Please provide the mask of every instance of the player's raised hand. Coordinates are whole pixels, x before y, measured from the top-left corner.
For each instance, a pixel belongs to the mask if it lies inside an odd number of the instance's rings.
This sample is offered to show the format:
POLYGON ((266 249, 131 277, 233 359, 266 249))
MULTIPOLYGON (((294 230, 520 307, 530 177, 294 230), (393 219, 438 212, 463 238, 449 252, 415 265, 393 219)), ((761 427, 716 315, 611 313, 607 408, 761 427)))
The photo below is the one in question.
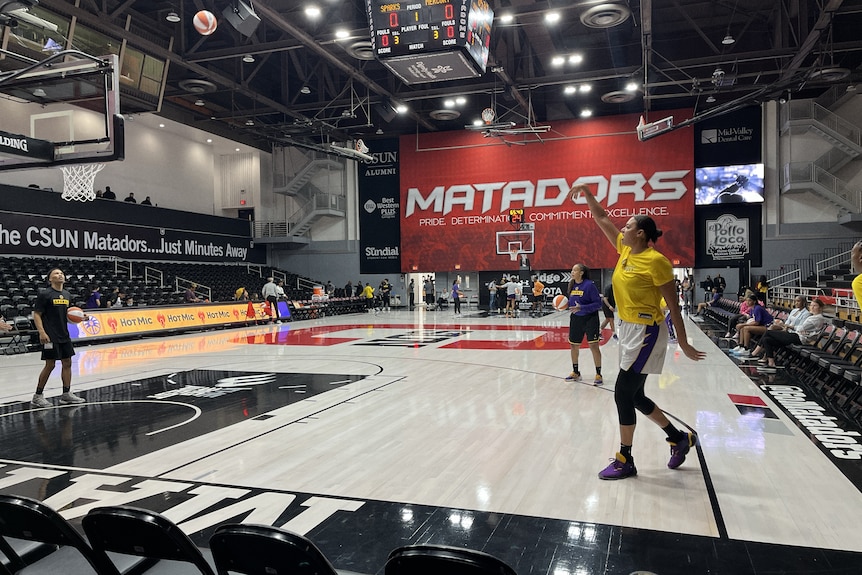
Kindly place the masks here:
POLYGON ((584 194, 588 195, 592 197, 592 193, 590 192, 589 187, 584 184, 575 184, 570 190, 570 200, 575 201, 580 199, 584 194))

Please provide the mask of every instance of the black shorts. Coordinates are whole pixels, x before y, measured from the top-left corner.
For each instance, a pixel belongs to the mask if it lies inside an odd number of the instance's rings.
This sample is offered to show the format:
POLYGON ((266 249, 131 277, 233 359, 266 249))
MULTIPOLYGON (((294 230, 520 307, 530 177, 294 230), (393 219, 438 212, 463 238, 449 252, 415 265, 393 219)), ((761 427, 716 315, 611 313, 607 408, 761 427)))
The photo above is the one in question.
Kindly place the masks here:
POLYGON ((582 316, 571 314, 570 318, 569 341, 570 345, 580 345, 586 335, 588 344, 600 341, 600 334, 598 313, 595 312, 588 315, 582 316))
POLYGON ((70 358, 75 355, 75 351, 71 342, 66 342, 64 343, 54 343, 51 349, 45 349, 43 348, 41 356, 42 360, 47 361, 55 361, 70 358))

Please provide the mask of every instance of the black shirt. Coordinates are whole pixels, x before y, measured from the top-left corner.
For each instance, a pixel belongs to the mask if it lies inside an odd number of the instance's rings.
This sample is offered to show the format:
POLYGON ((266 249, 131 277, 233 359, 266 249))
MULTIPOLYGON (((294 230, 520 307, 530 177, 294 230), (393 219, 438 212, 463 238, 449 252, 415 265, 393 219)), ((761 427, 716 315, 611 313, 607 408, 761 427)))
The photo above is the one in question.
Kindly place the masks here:
POLYGON ((67 323, 67 310, 70 305, 71 294, 67 290, 57 291, 52 286, 38 293, 34 310, 41 313, 42 325, 51 342, 56 343, 66 343, 71 341, 67 323))

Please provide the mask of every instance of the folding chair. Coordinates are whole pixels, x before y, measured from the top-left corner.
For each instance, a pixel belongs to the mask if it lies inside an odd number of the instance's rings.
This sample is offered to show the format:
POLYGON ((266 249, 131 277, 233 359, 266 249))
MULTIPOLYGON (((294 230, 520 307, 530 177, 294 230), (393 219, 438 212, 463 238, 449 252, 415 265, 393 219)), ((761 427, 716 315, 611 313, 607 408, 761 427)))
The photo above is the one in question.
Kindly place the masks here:
POLYGON ((262 574, 275 575, 302 574, 325 575, 338 575, 336 570, 317 547, 308 539, 295 533, 272 526, 249 524, 228 524, 218 527, 210 539, 210 548, 213 555, 218 575, 226 575, 230 572, 252 575, 262 574))
POLYGON ((8 559, 6 564, 0 564, 0 571, 16 573, 24 568, 28 574, 35 573, 73 575, 119 575, 118 571, 91 548, 80 534, 58 513, 42 502, 22 496, 0 495, 0 539, 2 543, 0 550, 8 559))
POLYGON ((384 575, 438 575, 442 573, 449 575, 516 575, 514 569, 495 557, 479 551, 461 548, 437 545, 412 545, 398 548, 391 552, 385 566, 384 575))
POLYGON ((125 560, 130 556, 144 560, 134 568, 135 575, 151 572, 170 573, 179 575, 192 574, 214 575, 214 568, 201 551, 173 522, 156 512, 125 506, 93 508, 82 520, 82 525, 94 551, 114 566, 118 560, 125 560))

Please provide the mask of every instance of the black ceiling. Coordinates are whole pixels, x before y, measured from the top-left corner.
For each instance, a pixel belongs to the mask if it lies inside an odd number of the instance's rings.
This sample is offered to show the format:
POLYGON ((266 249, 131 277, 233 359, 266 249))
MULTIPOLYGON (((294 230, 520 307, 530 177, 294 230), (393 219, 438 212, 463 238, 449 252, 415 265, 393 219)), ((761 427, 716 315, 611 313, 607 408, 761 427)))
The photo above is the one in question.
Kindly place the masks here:
MULTIPOLYGON (((478 118, 483 108, 493 107, 500 119, 522 124, 577 118, 586 107, 595 116, 646 112, 649 118, 660 118, 662 110, 691 106, 700 115, 742 104, 786 97, 814 97, 835 85, 852 91, 862 78, 862 0, 631 0, 625 1, 491 0, 495 16, 487 71, 480 78, 407 86, 378 61, 369 58, 369 28, 364 0, 316 0, 322 12, 317 20, 308 19, 304 10, 312 1, 271 0, 252 2, 261 23, 250 36, 244 36, 220 16, 232 0, 80 0, 79 8, 65 0, 41 0, 41 7, 75 16, 83 23, 113 36, 122 34, 135 47, 171 61, 161 113, 169 118, 266 149, 274 142, 322 142, 458 129, 478 118), (200 9, 210 9, 221 21, 211 36, 201 36, 193 29, 192 16, 200 9), (610 19, 618 12, 631 15, 612 28, 584 25, 583 14, 597 14, 597 20, 610 19), (389 102, 404 102, 410 110, 394 118, 385 113, 389 102), (553 66, 553 56, 582 55, 582 63, 553 66), (443 114, 445 98, 463 95, 467 103, 443 114), (590 84, 591 91, 566 94, 566 87, 590 84), (548 12, 557 11, 561 19, 552 26, 544 21, 548 12), (338 26, 350 31, 347 39, 337 40, 333 34, 338 26), (624 86, 633 80, 640 85, 636 94, 625 93, 624 86), (165 20, 172 10, 182 18, 177 24, 165 20), (500 21, 505 12, 515 16, 509 25, 500 21), (736 40, 731 44, 721 43, 728 34, 736 40)), ((143 111, 147 106, 124 97, 124 113, 143 111)))

